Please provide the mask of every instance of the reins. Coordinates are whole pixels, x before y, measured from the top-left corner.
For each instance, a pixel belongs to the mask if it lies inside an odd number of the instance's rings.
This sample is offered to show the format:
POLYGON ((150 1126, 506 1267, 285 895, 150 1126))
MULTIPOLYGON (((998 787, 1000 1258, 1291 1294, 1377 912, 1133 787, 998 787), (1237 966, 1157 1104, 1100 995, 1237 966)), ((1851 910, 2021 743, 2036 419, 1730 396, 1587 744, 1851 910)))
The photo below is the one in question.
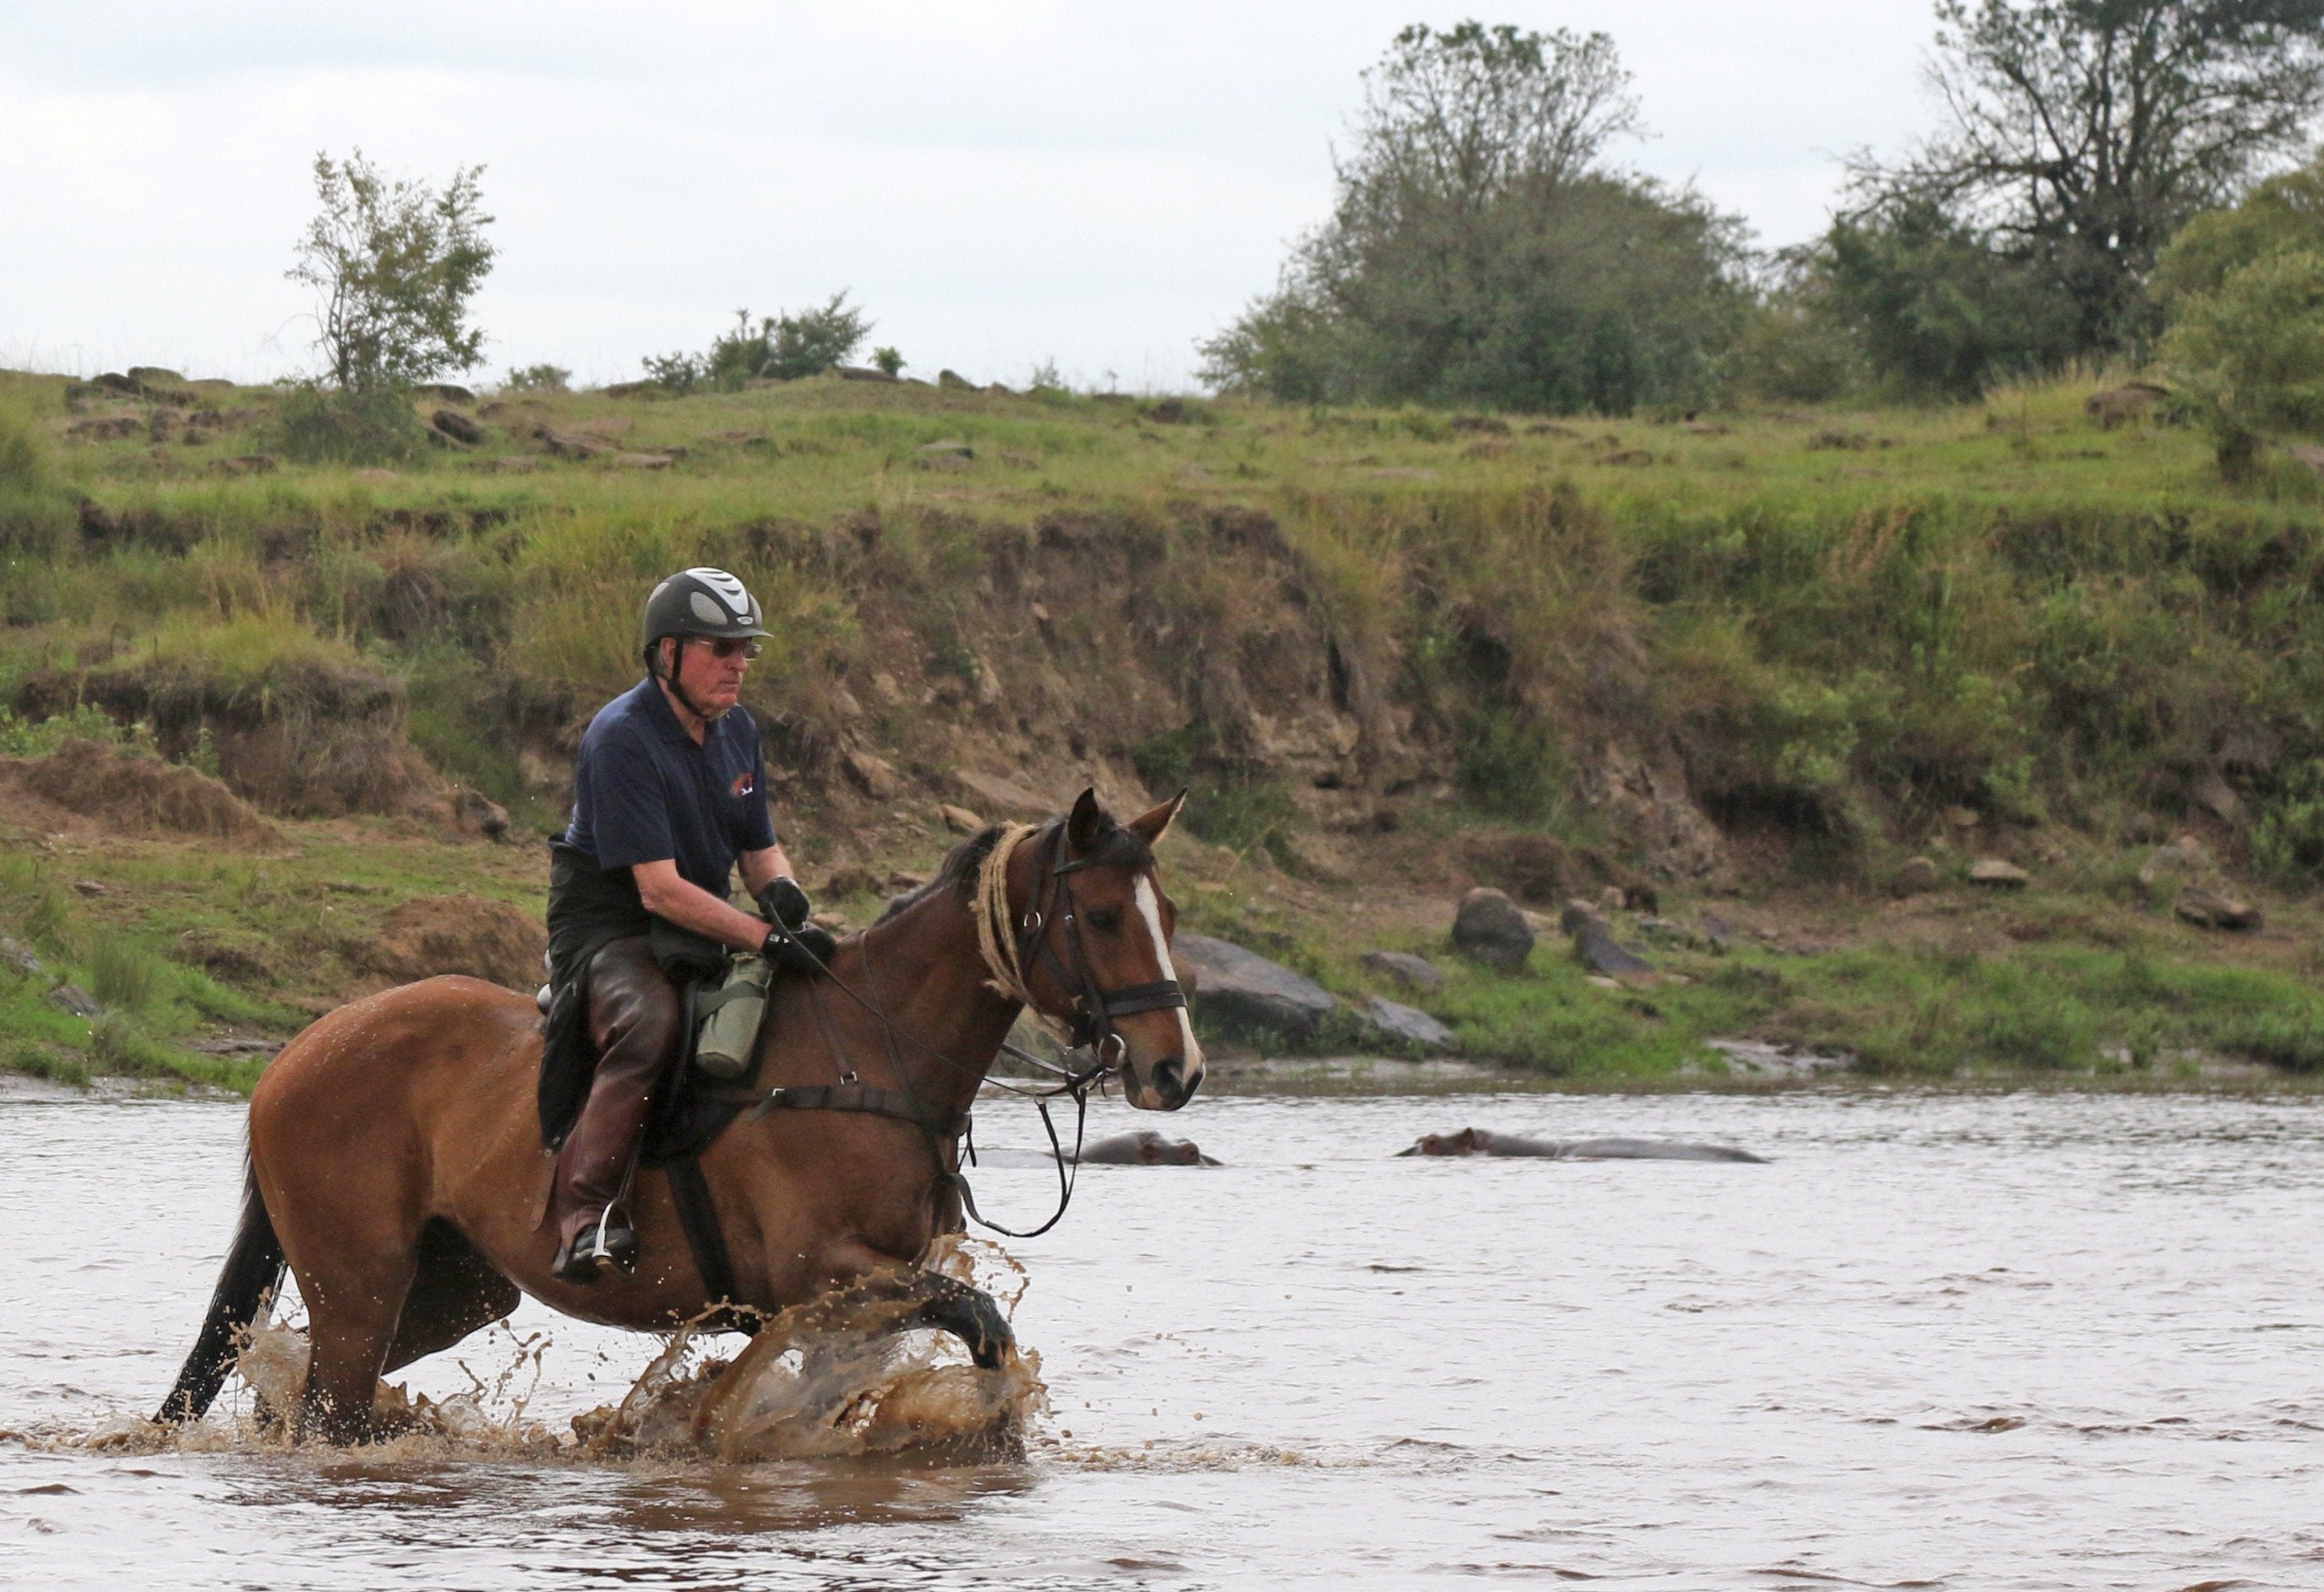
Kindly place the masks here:
POLYGON ((827 1044, 842 1073, 838 1087, 775 1088, 760 1097, 752 1120, 779 1108, 857 1109, 912 1122, 926 1137, 937 1169, 936 1186, 955 1189, 964 1215, 989 1230, 1009 1237, 1036 1238, 1056 1227, 1070 1207, 1085 1137, 1088 1093, 1123 1065, 1128 1046, 1112 1026, 1115 1017, 1185 1006, 1183 989, 1173 979, 1102 991, 1088 965, 1068 877, 1095 860, 1065 858, 1065 823, 1058 820, 1045 827, 1007 824, 980 865, 973 906, 979 953, 990 976, 985 986, 1003 999, 1033 1013, 1038 1023, 1069 1049, 1087 1049, 1093 1063, 1082 1069, 1058 1066, 1003 1038, 996 1051, 1059 1081, 1046 1089, 1029 1089, 978 1073, 981 1081, 1036 1101, 1061 1182, 1057 1207, 1046 1222, 1028 1230, 1010 1229, 982 1216, 955 1154, 954 1170, 945 1170, 944 1139, 964 1143, 967 1164, 976 1165, 972 1119, 967 1112, 938 1121, 919 1100, 903 1067, 899 1040, 955 1072, 970 1071, 965 1065, 898 1027, 880 1002, 868 933, 857 941, 870 998, 843 980, 789 929, 777 923, 773 933, 806 956, 825 979, 873 1018, 881 1029, 899 1090, 867 1090, 846 1065, 821 1006, 820 991, 810 987, 827 1044), (1007 872, 1015 851, 1027 839, 1045 834, 1052 856, 1039 872, 1040 892, 1020 924, 1011 922, 1007 872), (1046 953, 1075 1001, 1071 1021, 1046 1011, 1028 989, 1025 969, 1028 952, 1046 953), (1049 1107, 1062 1094, 1076 1103, 1075 1147, 1069 1163, 1049 1107), (1070 971, 1043 934, 1055 911, 1074 961, 1070 971))

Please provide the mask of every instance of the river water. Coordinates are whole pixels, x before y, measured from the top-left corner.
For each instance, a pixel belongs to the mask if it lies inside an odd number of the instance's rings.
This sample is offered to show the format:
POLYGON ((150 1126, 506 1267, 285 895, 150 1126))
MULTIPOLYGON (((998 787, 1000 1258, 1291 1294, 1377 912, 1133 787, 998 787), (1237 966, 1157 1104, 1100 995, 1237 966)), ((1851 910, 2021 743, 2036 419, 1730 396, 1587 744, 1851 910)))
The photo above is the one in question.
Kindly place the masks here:
MULTIPOLYGON (((1164 1124, 1230 1164, 1219 1168, 1091 1169, 1062 1228, 1010 1249, 1029 1279, 1014 1319, 1048 1386, 1022 1459, 981 1464, 851 1459, 722 1464, 678 1456, 602 1461, 545 1447, 573 1414, 619 1397, 659 1345, 522 1309, 512 1329, 413 1369, 415 1392, 539 1381, 521 1415, 536 1446, 453 1441, 368 1451, 295 1450, 215 1431, 200 1452, 135 1439, 189 1344, 233 1215, 241 1112, 230 1103, 16 1100, 0 1104, 0 1206, 9 1253, 0 1299, 0 1583, 45 1587, 235 1587, 1416 1586, 1592 1578, 1606 1587, 2324 1587, 2324 1102, 2197 1097, 1783 1095, 1207 1100, 1164 1124), (1565 1138, 1618 1134, 1731 1142, 1771 1157, 1770 1165, 1394 1159, 1416 1135, 1470 1124, 1565 1138)), ((1010 1156, 978 1180, 987 1211, 1042 1214, 1051 1173, 1010 1156)), ((1030 1148, 1026 1125, 991 1109, 980 1137, 1030 1148)), ((1093 1132, 1155 1123, 1102 1109, 1093 1132)))

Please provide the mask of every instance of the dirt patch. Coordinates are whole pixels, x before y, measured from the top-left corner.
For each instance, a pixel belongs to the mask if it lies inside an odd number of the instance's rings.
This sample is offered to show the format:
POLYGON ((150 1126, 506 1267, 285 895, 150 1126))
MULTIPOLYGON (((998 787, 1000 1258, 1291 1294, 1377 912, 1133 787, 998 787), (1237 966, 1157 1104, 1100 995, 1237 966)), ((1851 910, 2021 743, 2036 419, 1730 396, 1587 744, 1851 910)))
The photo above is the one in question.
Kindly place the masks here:
POLYGON ((372 971, 401 983, 440 974, 466 974, 529 992, 538 987, 548 942, 546 929, 539 920, 510 904, 463 895, 414 898, 390 912, 379 935, 364 952, 364 965, 372 971))
POLYGON ((283 833, 226 786, 191 768, 86 740, 69 740, 47 757, 35 759, 0 759, 0 787, 27 795, 81 822, 120 832, 161 832, 211 837, 238 846, 270 847, 284 844, 283 833))

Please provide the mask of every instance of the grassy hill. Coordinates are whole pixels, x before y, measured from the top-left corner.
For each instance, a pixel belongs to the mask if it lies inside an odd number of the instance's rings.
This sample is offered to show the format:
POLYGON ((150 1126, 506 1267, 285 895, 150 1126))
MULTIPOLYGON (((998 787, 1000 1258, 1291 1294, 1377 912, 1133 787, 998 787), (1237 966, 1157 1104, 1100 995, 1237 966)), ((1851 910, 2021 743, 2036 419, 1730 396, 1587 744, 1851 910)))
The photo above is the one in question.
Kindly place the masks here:
POLYGON ((2304 1069, 2324 1060, 2310 890, 2324 857, 2324 736, 2314 679, 2324 516, 2314 471, 2289 458, 2237 487, 2219 481, 2201 437, 2144 420, 2102 429, 2076 382, 2009 390, 1972 409, 1578 421, 1029 394, 823 379, 685 400, 564 394, 448 405, 476 429, 383 470, 285 464, 275 392, 158 385, 143 393, 14 377, 0 394, 0 695, 18 751, 47 750, 70 723, 217 775, 275 826, 278 841, 233 851, 145 824, 42 828, 18 813, 0 925, 49 966, 0 985, 0 1055, 35 1069, 180 1066, 180 1043, 226 1024, 275 1026, 385 976, 370 947, 403 900, 462 892, 532 908, 578 728, 633 676, 634 616, 654 577, 703 561, 742 574, 779 633, 751 678, 787 831, 824 890, 860 922, 889 880, 941 854, 940 800, 1000 817, 1093 782, 1118 804, 1194 787, 1174 879, 1192 921, 1305 966, 1344 994, 1386 993, 1354 959, 1370 947, 1426 950, 1452 970, 1435 1009, 1475 1054, 1570 1079, 1694 1079, 1721 1065, 1701 1042, 1724 1035, 1849 1047, 1892 1073, 2168 1077, 2225 1057, 2304 1069), (1523 975, 1489 975, 1442 954, 1452 900, 1480 883, 1550 912, 1573 894, 1656 892, 1656 963, 1692 980, 1612 991, 1589 982, 1553 936, 1523 975), (2269 926, 2228 937, 2172 916, 2182 877, 2139 876, 2156 844, 2192 832, 2269 926), (97 1025, 62 1017, 40 987, 59 969, 136 995, 97 1025), (2014 860, 2032 883, 2004 895, 1966 882, 1973 859, 2014 860), (149 959, 146 978, 93 971, 105 944, 149 959), (514 814, 508 840, 482 839, 480 796, 514 814), (1699 948, 1706 913, 1738 929, 1734 949, 1699 948), (1933 863, 1937 888, 1898 895, 1914 856, 1933 863))

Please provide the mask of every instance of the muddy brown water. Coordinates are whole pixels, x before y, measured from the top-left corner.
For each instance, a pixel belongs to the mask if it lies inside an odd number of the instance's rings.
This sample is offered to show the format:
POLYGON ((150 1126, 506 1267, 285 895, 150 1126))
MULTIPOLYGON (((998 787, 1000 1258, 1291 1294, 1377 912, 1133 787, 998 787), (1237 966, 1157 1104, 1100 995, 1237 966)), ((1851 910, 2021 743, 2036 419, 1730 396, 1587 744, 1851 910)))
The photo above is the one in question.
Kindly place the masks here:
MULTIPOLYGON (((231 1103, 1 1101, 0 1583, 56 1587, 364 1587, 1475 1585, 1480 1578, 1641 1587, 2324 1587, 2324 1108, 2313 1100, 1818 1094, 1765 1097, 1494 1097, 1204 1100, 1169 1124, 1230 1164, 1221 1168, 1092 1169, 1063 1228, 1010 1250, 1026 1275, 1015 1321, 1047 1391, 1022 1397, 1023 1457, 968 1462, 916 1452, 720 1461, 688 1450, 596 1458, 575 1451, 571 1417, 622 1398, 660 1345, 522 1309, 508 1330, 415 1368, 410 1389, 450 1411, 449 1433, 360 1451, 290 1450, 252 1430, 249 1394, 189 1444, 159 1445, 138 1432, 188 1344, 232 1215, 241 1112, 231 1103), (1772 1155, 1772 1165, 1394 1160, 1417 1134, 1471 1123, 1561 1138, 1616 1134, 1712 1138, 1772 1155)), ((1050 1175, 1020 1154, 979 1180, 987 1210, 1038 1211, 1050 1175)), ((923 1348, 913 1364, 841 1369, 896 1385, 954 1374, 923 1348)), ((1027 1125, 989 1108, 980 1136, 1029 1149, 1027 1125)), ((1107 1109, 1093 1132, 1140 1125, 1107 1109)))

